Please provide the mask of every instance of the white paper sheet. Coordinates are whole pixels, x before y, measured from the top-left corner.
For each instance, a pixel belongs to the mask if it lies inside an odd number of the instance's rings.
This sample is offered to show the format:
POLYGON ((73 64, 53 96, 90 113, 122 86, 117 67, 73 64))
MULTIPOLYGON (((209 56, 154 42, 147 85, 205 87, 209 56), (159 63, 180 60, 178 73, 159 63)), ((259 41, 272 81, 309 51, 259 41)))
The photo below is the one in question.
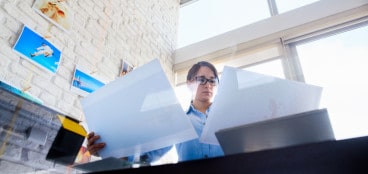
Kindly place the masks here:
POLYGON ((222 129, 238 126, 287 115, 294 114, 319 108, 320 99, 322 92, 322 88, 317 86, 310 85, 303 83, 284 79, 229 67, 225 67, 221 77, 217 95, 215 96, 214 101, 202 134, 199 141, 212 144, 219 144, 214 133, 222 129))
POLYGON ((83 109, 89 129, 97 134, 101 135, 101 141, 106 142, 106 147, 100 153, 101 158, 112 157, 118 158, 138 154, 165 147, 178 143, 193 139, 198 137, 192 125, 181 107, 171 86, 157 59, 156 59, 134 70, 125 76, 121 77, 90 94, 81 101, 83 109))

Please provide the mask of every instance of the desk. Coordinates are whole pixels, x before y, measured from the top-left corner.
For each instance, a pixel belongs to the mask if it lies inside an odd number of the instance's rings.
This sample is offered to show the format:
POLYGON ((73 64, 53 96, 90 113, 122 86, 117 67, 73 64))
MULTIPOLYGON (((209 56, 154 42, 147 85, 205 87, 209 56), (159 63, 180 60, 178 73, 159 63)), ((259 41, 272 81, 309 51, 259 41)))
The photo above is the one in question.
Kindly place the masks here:
MULTIPOLYGON (((120 169, 128 166, 128 164, 114 161, 110 163, 110 167, 120 168, 115 170, 107 169, 109 166, 104 165, 103 173, 152 173, 156 174, 162 172, 179 174, 198 173, 202 174, 211 173, 277 173, 345 173, 368 173, 368 167, 366 167, 368 160, 368 136, 358 138, 310 144, 279 149, 249 153, 239 154, 209 159, 183 162, 176 164, 166 164, 168 165, 120 169)), ((56 117, 58 112, 20 97, 0 88, 0 143, 7 148, 0 153, 0 173, 24 173, 45 170, 60 171, 60 173, 66 172, 72 170, 67 166, 58 165, 46 160, 45 157, 60 126, 60 124, 56 117), (40 146, 37 141, 32 141, 24 137, 25 128, 36 125, 48 132, 46 143, 40 146), (10 168, 5 167, 11 163, 10 168), (8 137, 3 135, 8 133, 8 137), (32 166, 27 168, 23 166, 32 166)))
POLYGON ((320 174, 340 173, 348 174, 355 173, 368 173, 368 137, 361 137, 356 138, 337 141, 331 141, 304 145, 278 149, 232 155, 216 158, 192 161, 164 165, 116 170, 104 171, 104 173, 140 173, 151 173, 155 174, 160 173, 170 173, 181 174, 198 173, 202 174, 213 173, 227 173, 231 174, 238 173, 274 173, 322 173, 320 174))

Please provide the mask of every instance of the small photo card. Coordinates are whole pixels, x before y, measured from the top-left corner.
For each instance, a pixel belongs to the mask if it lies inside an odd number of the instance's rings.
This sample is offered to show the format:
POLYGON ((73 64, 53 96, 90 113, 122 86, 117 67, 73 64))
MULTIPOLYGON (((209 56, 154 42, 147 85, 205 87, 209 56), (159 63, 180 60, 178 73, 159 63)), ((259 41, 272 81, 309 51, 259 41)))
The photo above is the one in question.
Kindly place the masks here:
POLYGON ((13 50, 23 58, 28 60, 40 67, 50 72, 55 74, 58 68, 61 57, 61 51, 57 48, 50 42, 26 26, 24 26, 20 35, 18 39, 13 48, 13 50))
POLYGON ((71 91, 76 93, 79 95, 84 96, 84 97, 101 87, 105 85, 105 83, 93 76, 84 69, 79 66, 76 66, 75 69, 72 81, 71 87, 71 91))
POLYGON ((120 76, 124 76, 130 72, 134 69, 134 66, 125 60, 122 60, 120 72, 120 76))

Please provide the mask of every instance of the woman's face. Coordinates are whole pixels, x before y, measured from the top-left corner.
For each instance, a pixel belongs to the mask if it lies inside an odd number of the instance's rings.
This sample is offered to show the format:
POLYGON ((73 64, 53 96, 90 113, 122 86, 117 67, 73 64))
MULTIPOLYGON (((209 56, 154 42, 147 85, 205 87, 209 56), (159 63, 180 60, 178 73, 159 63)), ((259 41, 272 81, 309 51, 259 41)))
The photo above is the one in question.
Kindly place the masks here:
MULTIPOLYGON (((204 85, 201 85, 199 81, 195 79, 193 79, 187 83, 189 87, 192 91, 194 98, 194 100, 198 100, 202 102, 211 102, 214 95, 216 91, 217 87, 217 85, 211 85, 210 82, 207 81, 204 85)), ((197 77, 197 79, 204 79, 202 78, 215 80, 217 81, 213 72, 211 69, 205 66, 202 66, 198 71, 195 77, 197 77)))

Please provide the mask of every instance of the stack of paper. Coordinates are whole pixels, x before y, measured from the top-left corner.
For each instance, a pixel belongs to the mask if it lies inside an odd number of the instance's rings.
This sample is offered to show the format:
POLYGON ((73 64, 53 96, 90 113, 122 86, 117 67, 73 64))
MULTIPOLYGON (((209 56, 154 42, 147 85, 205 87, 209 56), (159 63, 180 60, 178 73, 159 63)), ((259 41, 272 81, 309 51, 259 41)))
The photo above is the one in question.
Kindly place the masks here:
POLYGON ((214 133, 222 129, 238 126, 274 118, 303 112, 313 110, 319 108, 320 99, 322 91, 321 87, 310 85, 304 83, 288 80, 229 67, 225 67, 221 78, 217 93, 202 134, 199 141, 212 144, 219 144, 214 133))
POLYGON ((171 86, 158 60, 156 59, 136 69, 125 76, 121 77, 90 94, 81 101, 87 124, 90 130, 101 136, 101 141, 107 144, 105 148, 100 152, 101 158, 112 157, 123 157, 141 153, 165 147, 196 138, 198 137, 189 120, 181 107, 171 86))

